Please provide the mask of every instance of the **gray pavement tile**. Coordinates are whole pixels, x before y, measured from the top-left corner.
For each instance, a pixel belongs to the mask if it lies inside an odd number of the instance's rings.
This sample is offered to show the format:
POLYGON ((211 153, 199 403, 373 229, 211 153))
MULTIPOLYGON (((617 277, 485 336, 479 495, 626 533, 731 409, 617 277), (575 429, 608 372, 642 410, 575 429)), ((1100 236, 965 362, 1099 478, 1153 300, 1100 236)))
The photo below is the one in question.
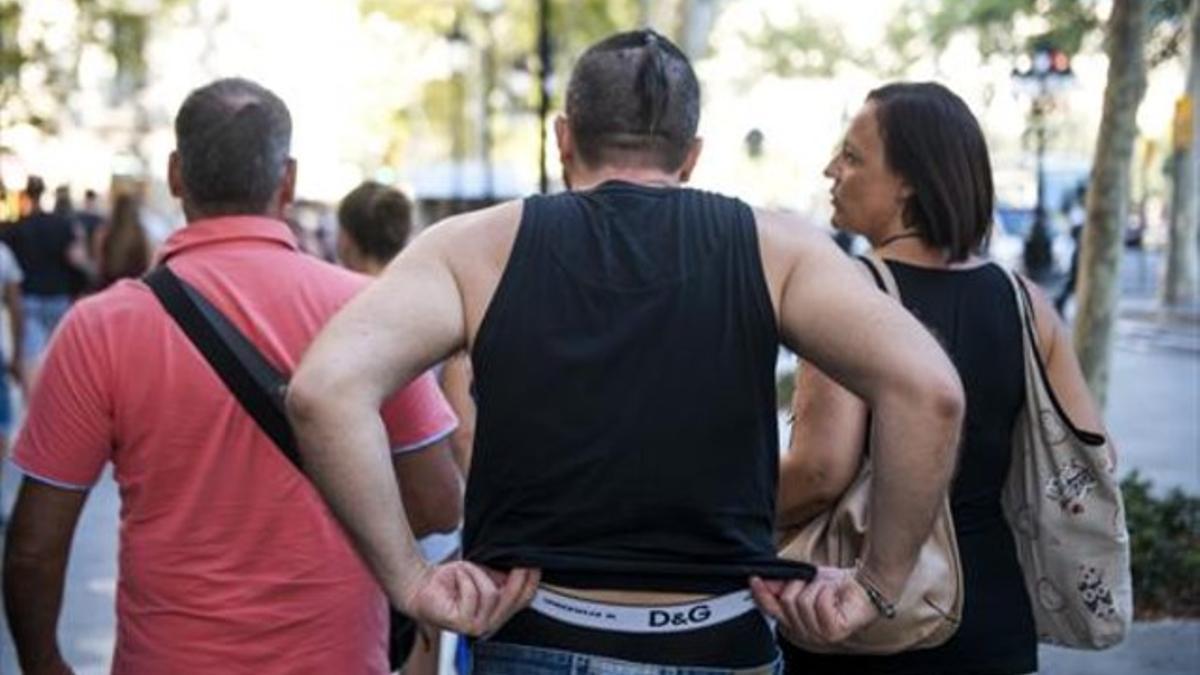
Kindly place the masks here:
POLYGON ((1092 652, 1042 646, 1039 655, 1039 675, 1194 675, 1200 671, 1200 621, 1161 621, 1135 624, 1125 642, 1106 651, 1092 652))

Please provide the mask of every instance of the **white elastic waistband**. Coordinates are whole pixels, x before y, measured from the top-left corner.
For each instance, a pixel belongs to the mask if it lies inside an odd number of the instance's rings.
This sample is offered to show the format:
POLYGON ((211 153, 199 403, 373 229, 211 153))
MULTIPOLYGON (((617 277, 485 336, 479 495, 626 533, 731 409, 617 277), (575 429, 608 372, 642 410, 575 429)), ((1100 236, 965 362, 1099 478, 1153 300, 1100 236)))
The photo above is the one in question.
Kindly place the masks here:
POLYGON ((691 603, 659 606, 622 605, 590 601, 539 588, 532 601, 531 608, 546 616, 565 623, 588 628, 631 633, 673 633, 714 626, 758 609, 749 591, 743 590, 691 603))

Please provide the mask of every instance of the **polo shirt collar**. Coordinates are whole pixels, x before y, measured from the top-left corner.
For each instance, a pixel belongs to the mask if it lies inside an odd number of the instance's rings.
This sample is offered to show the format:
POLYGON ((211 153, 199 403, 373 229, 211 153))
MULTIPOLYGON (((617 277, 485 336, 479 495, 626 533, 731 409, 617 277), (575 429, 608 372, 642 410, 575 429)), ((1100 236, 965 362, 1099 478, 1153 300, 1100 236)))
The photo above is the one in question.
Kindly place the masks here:
POLYGON ((295 237, 287 224, 280 220, 260 216, 238 215, 204 219, 195 221, 172 233, 162 245, 159 255, 159 261, 163 262, 177 253, 197 247, 215 244, 239 242, 259 242, 281 246, 295 250, 299 249, 295 237))

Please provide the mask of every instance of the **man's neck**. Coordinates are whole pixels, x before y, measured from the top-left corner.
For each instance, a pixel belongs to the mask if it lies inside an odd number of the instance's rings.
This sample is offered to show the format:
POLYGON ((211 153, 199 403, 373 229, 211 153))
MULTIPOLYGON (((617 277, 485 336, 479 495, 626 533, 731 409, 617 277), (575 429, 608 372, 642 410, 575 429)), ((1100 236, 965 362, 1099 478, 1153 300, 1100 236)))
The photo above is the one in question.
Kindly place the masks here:
POLYGON ((278 209, 269 209, 262 213, 246 212, 225 212, 221 210, 217 210, 210 212, 199 210, 189 204, 185 201, 182 205, 186 224, 219 218, 234 217, 246 217, 265 218, 283 221, 284 219, 283 215, 278 209))
POLYGON ((662 187, 680 187, 682 181, 678 172, 670 173, 659 169, 647 167, 622 167, 607 166, 594 169, 584 169, 572 173, 570 182, 572 190, 586 190, 591 189, 605 182, 615 180, 642 185, 662 187))
POLYGON ((376 277, 380 275, 386 267, 387 263, 378 261, 374 259, 367 258, 359 262, 357 266, 350 267, 368 276, 376 277))

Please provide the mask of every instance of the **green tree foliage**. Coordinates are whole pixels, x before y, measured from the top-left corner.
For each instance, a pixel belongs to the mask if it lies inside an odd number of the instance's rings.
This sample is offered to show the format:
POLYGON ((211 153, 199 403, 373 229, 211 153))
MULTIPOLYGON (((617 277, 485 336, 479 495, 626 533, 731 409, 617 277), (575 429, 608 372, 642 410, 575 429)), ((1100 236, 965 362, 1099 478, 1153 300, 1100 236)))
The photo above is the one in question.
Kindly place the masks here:
POLYGON ((1163 616, 1200 617, 1200 498, 1184 494, 1176 488, 1161 499, 1153 494, 1151 482, 1134 471, 1121 482, 1130 539, 1135 608, 1140 618, 1155 618, 1163 616))
POLYGON ((763 56, 763 67, 768 72, 783 77, 833 77, 842 63, 866 64, 870 62, 870 56, 852 50, 843 37, 839 26, 832 22, 818 18, 802 8, 798 7, 793 10, 790 20, 781 23, 764 19, 762 29, 754 34, 743 35, 743 39, 763 56))
MULTIPOLYGON (((1087 51, 1099 51, 1103 27, 1096 0, 907 0, 886 25, 882 49, 855 50, 843 40, 838 25, 797 8, 788 21, 765 21, 761 32, 746 36, 747 43, 757 48, 764 58, 764 71, 783 76, 833 76, 842 65, 855 65, 884 77, 900 77, 922 58, 938 55, 957 35, 974 34, 982 58, 1026 55, 1039 46, 1051 46, 1071 55, 1087 51)), ((1147 58, 1151 67, 1179 54, 1186 31, 1185 17, 1191 0, 1150 0, 1147 58)))
MULTIPOLYGON (((977 37, 981 56, 1016 56, 1028 53, 1039 46, 1050 46, 1071 55, 1090 50, 1098 51, 1104 27, 1096 0, 909 0, 898 11, 891 24, 909 28, 897 31, 887 46, 892 50, 908 56, 911 62, 928 51, 937 52, 946 48, 951 40, 959 34, 972 33, 977 37)), ((1186 28, 1184 18, 1191 0, 1150 0, 1148 10, 1147 58, 1152 67, 1179 54, 1186 28)))
POLYGON ((910 3, 903 11, 914 11, 925 16, 930 44, 939 49, 944 48, 954 36, 965 29, 973 29, 978 34, 980 51, 984 55, 1025 53, 1039 45, 1051 45, 1070 54, 1079 52, 1087 36, 1101 27, 1094 2, 1075 0, 944 0, 936 3, 922 2, 910 3), (1045 26, 1029 35, 1018 30, 1018 21, 1037 16, 1045 26))
MULTIPOLYGON (((453 41, 470 54, 470 61, 460 71, 425 84, 420 104, 393 114, 390 145, 399 150, 414 133, 430 133, 444 140, 449 154, 471 153, 469 140, 479 138, 479 116, 474 112, 479 105, 483 74, 479 53, 489 43, 493 45, 494 85, 491 99, 496 118, 534 114, 538 104, 538 2, 496 3, 496 12, 480 11, 489 5, 475 0, 449 0, 433 3, 417 0, 361 0, 360 7, 363 16, 380 15, 425 35, 427 39, 453 41)), ((559 108, 572 60, 589 44, 610 33, 638 26, 645 9, 638 0, 550 0, 549 31, 551 38, 552 108, 559 108)), ((387 161, 399 160, 397 151, 387 161)))
POLYGON ((62 13, 64 24, 35 20, 30 3, 19 0, 0 0, 0 130, 23 122, 53 133, 68 108, 72 94, 79 88, 79 64, 86 49, 99 48, 109 55, 116 65, 111 98, 114 105, 146 85, 147 69, 145 50, 153 24, 184 0, 162 0, 154 4, 127 2, 123 0, 72 0, 64 4, 73 11, 62 13))

